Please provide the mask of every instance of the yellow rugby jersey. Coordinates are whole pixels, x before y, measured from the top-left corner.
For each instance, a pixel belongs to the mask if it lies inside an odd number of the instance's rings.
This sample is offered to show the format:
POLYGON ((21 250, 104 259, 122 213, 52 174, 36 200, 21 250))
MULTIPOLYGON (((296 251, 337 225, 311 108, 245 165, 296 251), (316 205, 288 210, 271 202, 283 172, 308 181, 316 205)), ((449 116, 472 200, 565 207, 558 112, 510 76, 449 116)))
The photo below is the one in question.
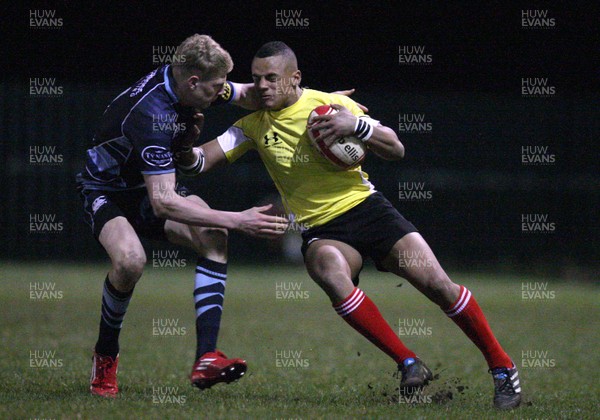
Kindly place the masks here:
POLYGON ((367 174, 358 167, 352 170, 341 170, 325 159, 311 143, 307 133, 306 125, 309 114, 317 106, 334 103, 346 106, 355 116, 365 115, 353 100, 345 96, 326 93, 305 88, 298 101, 289 107, 277 111, 267 110, 259 110, 239 120, 217 139, 229 162, 233 162, 250 149, 256 149, 279 192, 286 210, 293 216, 295 223, 305 227, 319 226, 333 219, 359 204, 375 191, 374 186, 369 182, 367 174))

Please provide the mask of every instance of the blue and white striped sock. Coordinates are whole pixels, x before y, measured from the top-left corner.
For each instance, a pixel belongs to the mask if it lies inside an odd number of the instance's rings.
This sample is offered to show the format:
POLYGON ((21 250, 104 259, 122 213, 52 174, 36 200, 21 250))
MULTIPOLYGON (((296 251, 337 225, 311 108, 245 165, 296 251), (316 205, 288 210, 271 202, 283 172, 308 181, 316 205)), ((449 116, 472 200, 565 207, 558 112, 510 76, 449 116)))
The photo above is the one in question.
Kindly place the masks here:
POLYGON ((227 274, 227 264, 216 262, 199 256, 197 263, 194 294, 196 313, 196 323, 197 343, 196 360, 205 353, 215 351, 219 331, 224 298, 225 289, 227 274))
POLYGON ((128 292, 120 292, 113 287, 107 275, 104 283, 101 312, 100 328, 98 340, 95 347, 95 351, 99 354, 115 358, 119 351, 119 344, 118 340, 125 314, 133 293, 133 289, 128 292))

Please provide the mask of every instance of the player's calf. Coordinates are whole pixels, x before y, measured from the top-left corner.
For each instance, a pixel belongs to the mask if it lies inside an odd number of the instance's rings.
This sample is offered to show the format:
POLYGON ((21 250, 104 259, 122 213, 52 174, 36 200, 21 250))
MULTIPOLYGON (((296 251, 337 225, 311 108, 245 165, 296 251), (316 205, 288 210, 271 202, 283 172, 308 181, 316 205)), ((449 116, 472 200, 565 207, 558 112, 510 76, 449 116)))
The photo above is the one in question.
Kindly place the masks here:
POLYGON ((459 292, 459 286, 453 283, 443 270, 438 271, 436 270, 423 274, 425 275, 412 279, 411 283, 430 300, 442 308, 446 308, 456 300, 459 292))

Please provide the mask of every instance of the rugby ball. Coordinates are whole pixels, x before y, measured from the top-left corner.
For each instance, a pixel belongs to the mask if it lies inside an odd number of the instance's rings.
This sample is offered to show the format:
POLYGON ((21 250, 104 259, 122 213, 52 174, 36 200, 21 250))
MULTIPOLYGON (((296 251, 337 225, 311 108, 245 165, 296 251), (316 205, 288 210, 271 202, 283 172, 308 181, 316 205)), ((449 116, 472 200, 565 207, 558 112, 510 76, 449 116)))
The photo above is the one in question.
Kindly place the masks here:
POLYGON ((331 163, 341 169, 347 170, 352 169, 360 165, 364 160, 366 153, 366 147, 362 140, 353 136, 340 137, 331 141, 325 142, 320 138, 321 134, 320 130, 313 128, 315 122, 313 121, 316 116, 323 115, 330 115, 339 112, 328 105, 323 105, 314 109, 310 114, 307 123, 307 129, 308 135, 314 147, 331 163))

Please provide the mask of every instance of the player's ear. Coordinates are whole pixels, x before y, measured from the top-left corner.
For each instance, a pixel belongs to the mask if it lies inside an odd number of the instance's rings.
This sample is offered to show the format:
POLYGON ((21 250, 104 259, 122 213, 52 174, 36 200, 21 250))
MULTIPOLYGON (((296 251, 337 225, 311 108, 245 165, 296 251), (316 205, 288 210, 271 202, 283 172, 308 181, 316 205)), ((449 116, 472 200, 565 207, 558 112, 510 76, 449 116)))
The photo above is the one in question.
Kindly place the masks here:
POLYGON ((294 81, 294 87, 299 86, 301 82, 301 72, 300 70, 296 70, 292 73, 292 77, 294 81))
POLYGON ((201 79, 200 78, 198 75, 192 75, 187 79, 187 83, 188 87, 192 90, 195 90, 197 86, 201 79))

